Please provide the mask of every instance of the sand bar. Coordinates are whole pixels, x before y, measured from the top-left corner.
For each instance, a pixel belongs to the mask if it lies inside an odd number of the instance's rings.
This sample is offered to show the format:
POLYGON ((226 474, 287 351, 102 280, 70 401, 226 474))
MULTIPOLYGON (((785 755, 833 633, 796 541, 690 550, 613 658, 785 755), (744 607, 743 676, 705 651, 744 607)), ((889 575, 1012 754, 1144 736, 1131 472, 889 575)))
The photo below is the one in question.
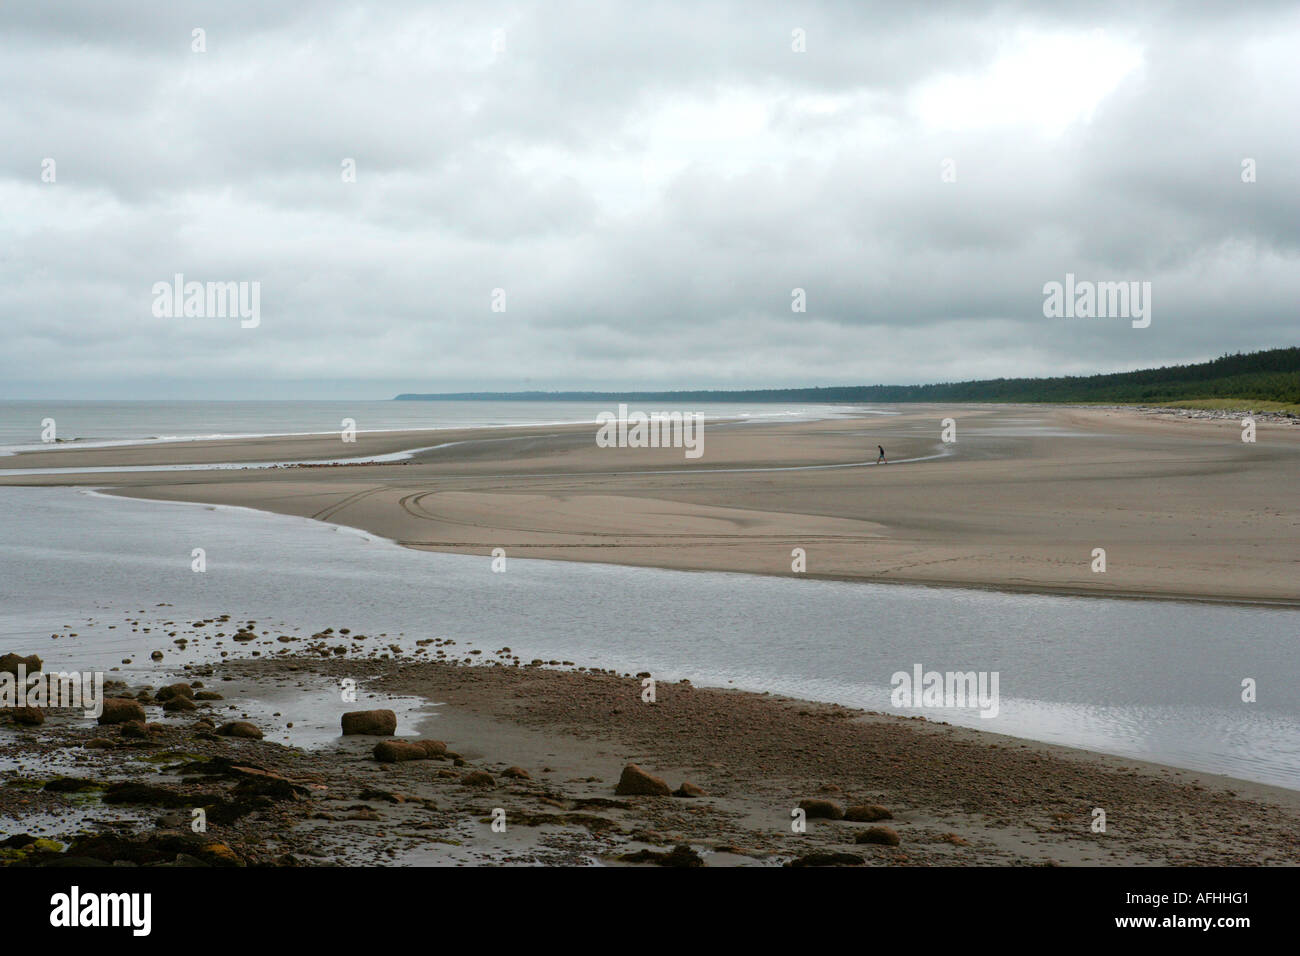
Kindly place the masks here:
POLYGON ((481 554, 502 546, 510 556, 791 575, 794 548, 805 550, 807 576, 1038 591, 1300 605, 1300 426, 1260 421, 1256 443, 1242 442, 1239 424, 1122 411, 1043 406, 905 406, 892 415, 790 423, 716 423, 707 429, 703 456, 692 461, 678 448, 597 448, 594 425, 367 433, 346 444, 336 434, 33 452, 8 457, 6 467, 92 467, 352 458, 444 444, 398 463, 232 471, 0 476, 0 484, 91 484, 138 497, 246 506, 362 528, 413 548, 481 554), (942 419, 956 421, 956 443, 941 441, 942 419), (1106 572, 1092 571, 1096 547, 1106 549, 1106 572), (884 444, 890 464, 874 465, 877 444, 884 444))

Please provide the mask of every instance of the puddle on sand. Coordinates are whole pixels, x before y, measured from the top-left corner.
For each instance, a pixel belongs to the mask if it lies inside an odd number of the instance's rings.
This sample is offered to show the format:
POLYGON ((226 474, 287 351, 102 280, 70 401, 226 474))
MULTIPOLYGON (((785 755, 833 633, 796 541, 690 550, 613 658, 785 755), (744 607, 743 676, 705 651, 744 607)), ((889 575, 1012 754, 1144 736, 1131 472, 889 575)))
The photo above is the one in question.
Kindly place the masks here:
MULTIPOLYGON (((227 721, 249 720, 263 731, 265 740, 306 749, 319 749, 334 746, 370 750, 379 737, 342 737, 341 716, 348 711, 390 709, 397 715, 397 737, 418 737, 417 726, 429 718, 436 718, 438 706, 419 697, 383 695, 367 691, 363 682, 356 688, 354 701, 345 701, 340 683, 296 671, 252 680, 237 678, 229 681, 205 679, 205 688, 222 693, 226 700, 212 702, 210 707, 188 714, 190 718, 206 714, 219 724, 227 721)), ((171 680, 188 681, 196 679, 195 675, 179 672, 171 680)))

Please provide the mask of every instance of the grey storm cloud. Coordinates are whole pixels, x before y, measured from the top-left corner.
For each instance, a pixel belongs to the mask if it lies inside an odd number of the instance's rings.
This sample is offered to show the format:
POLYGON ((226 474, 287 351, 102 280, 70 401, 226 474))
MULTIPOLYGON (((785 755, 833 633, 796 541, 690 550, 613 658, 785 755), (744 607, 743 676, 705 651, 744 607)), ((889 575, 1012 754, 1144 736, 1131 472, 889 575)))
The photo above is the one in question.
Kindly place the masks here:
POLYGON ((725 387, 892 383, 1126 369, 1296 343, 1300 247, 1299 11, 1293 4, 673 3, 117 3, 6 4, 0 19, 0 279, 0 397, 378 397, 409 390, 725 387), (1065 277, 1152 282, 1153 323, 1044 317, 1042 287, 1065 277), (180 273, 188 280, 260 282, 261 325, 246 329, 227 317, 155 317, 151 287, 180 273), (792 312, 793 289, 806 295, 806 312, 792 312), (506 311, 491 310, 495 289, 505 290, 506 311), (205 52, 193 51, 193 30, 204 30, 205 52))

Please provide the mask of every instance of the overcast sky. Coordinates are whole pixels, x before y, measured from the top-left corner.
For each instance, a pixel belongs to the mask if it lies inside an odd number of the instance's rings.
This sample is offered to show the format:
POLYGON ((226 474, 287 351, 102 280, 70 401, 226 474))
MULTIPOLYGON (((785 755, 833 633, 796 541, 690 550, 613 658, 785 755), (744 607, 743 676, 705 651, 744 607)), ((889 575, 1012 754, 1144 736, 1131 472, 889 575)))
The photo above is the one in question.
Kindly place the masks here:
POLYGON ((1067 4, 733 2, 419 4, 236 0, 210 4, 44 0, 0 5, 0 398, 384 398, 401 391, 770 386, 899 383, 1130 369, 1300 342, 1300 7, 1293 3, 1067 4), (1151 282, 1151 326, 1136 330, 1126 318, 1045 318, 1043 284, 1077 279, 1151 282), (190 282, 260 282, 260 325, 215 316, 156 317, 152 287, 180 273, 190 282), (792 289, 804 289, 807 312, 792 312, 792 289))

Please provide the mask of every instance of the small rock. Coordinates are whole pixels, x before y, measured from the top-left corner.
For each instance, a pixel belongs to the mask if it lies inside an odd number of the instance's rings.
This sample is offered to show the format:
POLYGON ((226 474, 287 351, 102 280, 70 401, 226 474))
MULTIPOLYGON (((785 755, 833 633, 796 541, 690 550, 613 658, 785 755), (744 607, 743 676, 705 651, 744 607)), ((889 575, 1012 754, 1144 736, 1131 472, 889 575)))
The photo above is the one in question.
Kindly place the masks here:
POLYGON ((496 781, 494 777, 485 771, 480 770, 471 772, 461 777, 460 782, 463 786, 478 787, 496 787, 496 781))
POLYGON ((684 781, 677 790, 673 791, 673 796, 683 798, 694 798, 707 796, 707 792, 701 788, 688 781, 684 781))

